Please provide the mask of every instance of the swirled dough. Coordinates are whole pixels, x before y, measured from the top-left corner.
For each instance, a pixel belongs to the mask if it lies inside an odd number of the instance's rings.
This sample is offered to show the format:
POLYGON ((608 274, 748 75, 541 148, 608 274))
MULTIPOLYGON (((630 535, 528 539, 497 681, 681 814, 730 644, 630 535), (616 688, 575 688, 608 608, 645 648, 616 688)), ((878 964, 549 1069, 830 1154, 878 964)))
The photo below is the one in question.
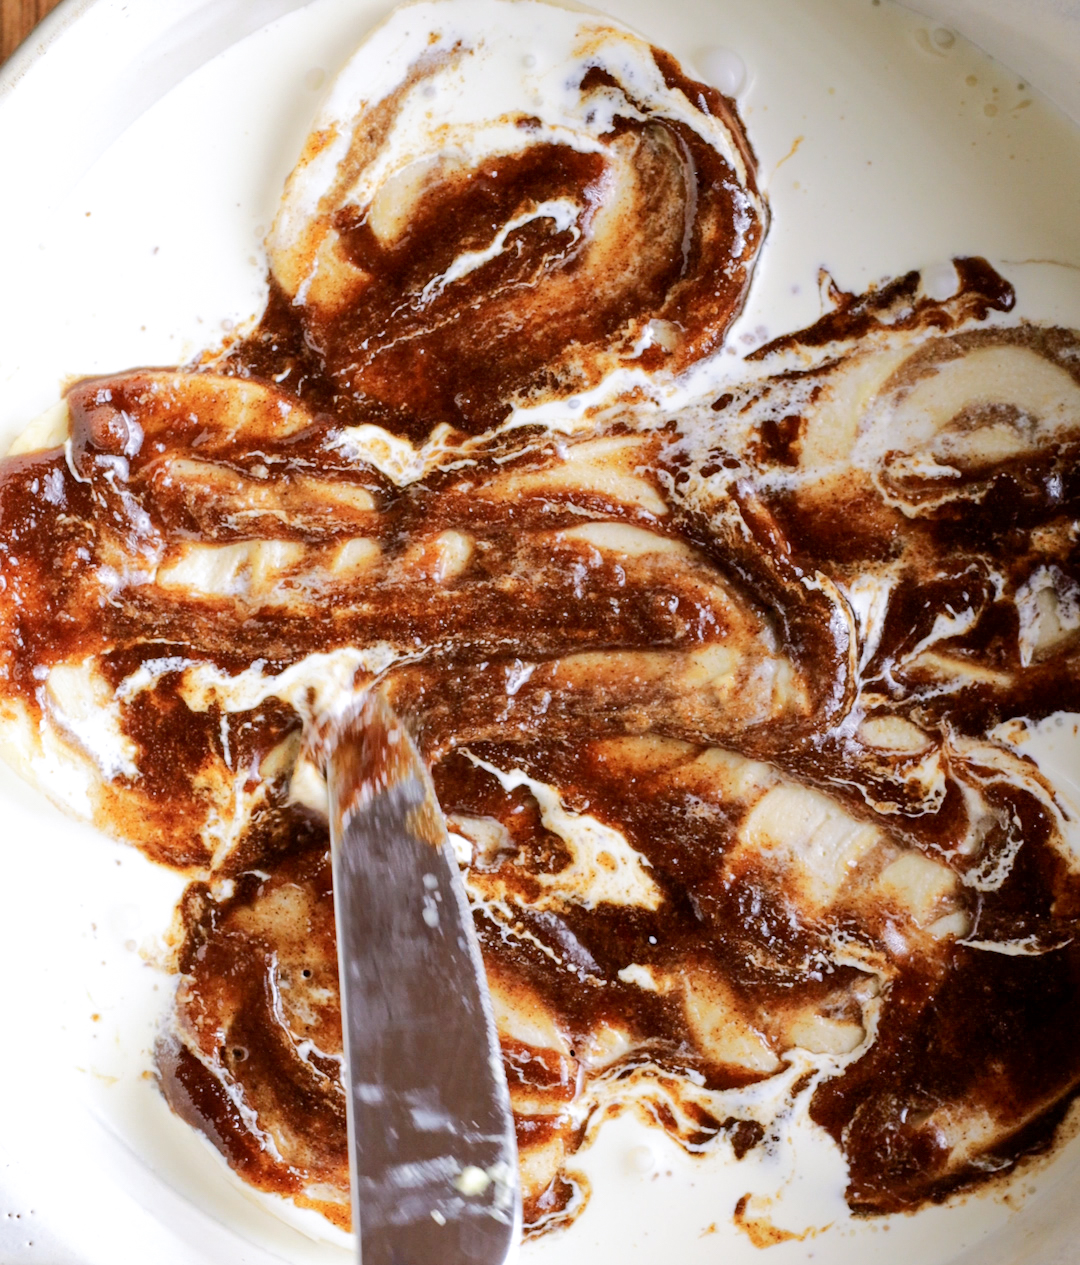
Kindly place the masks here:
POLYGON ((475 434, 521 410, 582 395, 615 375, 624 391, 655 375, 669 380, 718 347, 742 303, 767 222, 750 149, 731 101, 684 74, 672 58, 611 21, 527 0, 444 0, 401 8, 365 43, 334 84, 287 189, 268 243, 272 274, 326 372, 342 391, 374 408, 383 426, 416 437, 441 423, 475 434))

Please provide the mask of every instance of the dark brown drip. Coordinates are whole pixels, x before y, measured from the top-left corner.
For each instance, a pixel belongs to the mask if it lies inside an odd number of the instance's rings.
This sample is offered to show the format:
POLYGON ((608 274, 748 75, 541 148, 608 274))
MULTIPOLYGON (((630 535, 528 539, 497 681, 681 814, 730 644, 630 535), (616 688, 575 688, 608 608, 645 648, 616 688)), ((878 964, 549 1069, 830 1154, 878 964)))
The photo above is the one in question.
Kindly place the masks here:
POLYGON ((953 302, 940 302, 921 294, 921 273, 912 271, 859 295, 842 290, 827 272, 820 273, 821 287, 830 309, 818 322, 804 330, 772 340, 749 355, 748 360, 763 360, 777 352, 800 347, 822 347, 834 342, 853 343, 886 327, 895 330, 934 328, 946 332, 967 320, 982 320, 993 311, 1010 312, 1015 304, 1015 289, 981 256, 953 258, 959 281, 957 294, 965 300, 959 312, 953 302))
MULTIPOLYGON (((216 447, 212 428, 150 397, 147 373, 80 385, 72 393, 72 448, 7 460, 0 475, 0 645, 3 693, 41 714, 39 667, 98 657, 114 688, 150 659, 198 659, 235 674, 259 660, 270 675, 314 652, 377 640, 424 648, 425 658, 390 675, 388 692, 415 716, 446 812, 502 822, 517 849, 496 866, 527 901, 567 858, 526 789, 509 793, 457 748, 556 785, 566 805, 618 829, 644 858, 663 899, 657 911, 606 904, 519 912, 528 939, 510 937, 482 910, 476 923, 492 969, 533 990, 570 1037, 566 1059, 506 1043, 509 1080, 549 1105, 563 1103, 593 1031, 610 1020, 639 1041, 626 1073, 647 1057, 673 1085, 691 1068, 715 1089, 745 1084, 754 1074, 715 1060, 691 1037, 677 996, 638 988, 618 976, 630 961, 669 974, 714 973, 749 1015, 798 1003, 846 1017, 860 972, 828 960, 820 927, 795 919, 769 869, 732 860, 739 807, 702 804, 674 775, 711 744, 766 758, 799 784, 822 787, 850 811, 969 877, 977 862, 955 852, 970 823, 962 779, 978 777, 989 811, 980 863, 1022 842, 1000 887, 961 893, 979 941, 1031 941, 1036 957, 955 948, 931 969, 894 959, 878 1037, 870 1052, 816 1092, 812 1111, 846 1151, 852 1206, 869 1213, 918 1206, 1048 1146, 1080 1079, 1074 1018, 1080 889, 1055 850, 1045 804, 987 769, 949 769, 945 794, 932 811, 897 779, 903 761, 875 757, 823 731, 854 689, 829 604, 801 582, 816 569, 840 582, 875 563, 911 556, 862 685, 880 685, 883 713, 912 720, 938 745, 946 729, 973 736, 1006 719, 1080 708, 1075 649, 1024 667, 1017 658, 1013 595, 1046 559, 1080 582, 1075 542, 1046 546, 1056 528, 1080 518, 1077 448, 1066 444, 969 474, 979 493, 908 517, 863 483, 838 508, 788 493, 735 499, 746 532, 719 533, 678 499, 689 475, 662 432, 642 440, 642 465, 670 512, 663 518, 596 493, 546 490, 504 501, 484 497, 485 479, 549 467, 557 454, 534 434, 402 490, 340 455, 340 426, 377 416, 337 393, 278 295, 257 334, 234 353, 228 371, 282 384, 274 399, 303 404, 311 415, 300 429, 216 447), (299 612, 173 600, 127 585, 103 600, 97 568, 157 543, 227 542, 264 537, 269 534, 318 550, 359 534, 378 540, 385 561, 377 578, 299 612), (734 620, 782 642, 812 688, 810 715, 763 727, 720 715, 673 710, 660 687, 546 699, 547 682, 563 656, 583 650, 686 649, 740 635, 734 620), (368 491, 376 508, 240 519, 168 475, 174 458, 206 461, 238 477, 286 489, 314 477, 368 491), (622 520, 693 547, 700 561, 626 575, 608 561, 580 571, 580 554, 529 538, 594 519, 622 520), (952 693, 935 692, 916 674, 885 669, 929 631, 937 611, 967 606, 980 617, 945 648, 1003 675, 952 693), (975 1098, 1018 1126, 992 1153, 951 1168, 933 1137, 932 1111, 975 1098), (475 552, 462 575, 438 584, 405 557, 413 541, 449 529, 470 534, 475 552), (616 759, 607 739, 642 732, 694 743, 658 770, 616 759), (705 575, 737 597, 736 615, 700 588, 705 575), (511 697, 507 675, 527 663, 534 673, 511 697), (986 575, 989 564, 1007 576, 1000 598, 986 575)), ((188 889, 179 1012, 196 1045, 165 1041, 158 1055, 164 1090, 176 1111, 207 1134, 250 1182, 296 1196, 313 1179, 341 1188, 345 1147, 336 1064, 336 968, 324 825, 286 801, 285 778, 274 781, 225 872, 237 879, 234 895, 216 900, 203 883, 188 889), (331 990, 317 1053, 298 1061, 268 1003, 268 981, 289 929, 252 914, 289 883, 302 893, 311 976, 331 990), (285 1164, 275 1163, 225 1092, 220 1077, 307 1148, 285 1164), (209 1041, 198 1015, 226 1016, 224 1044, 209 1041)), ((204 806, 191 789, 210 757, 255 772, 268 752, 299 737, 300 717, 274 699, 247 712, 194 711, 179 696, 179 671, 163 675, 125 711, 141 777, 117 788, 103 815, 158 859, 186 868, 210 863, 191 827, 204 806)), ((904 278, 886 300, 844 302, 841 323, 794 339, 805 347, 889 324, 916 291, 904 278)), ((758 1124, 709 1118, 687 1103, 682 1121, 663 1105, 656 1117, 685 1142, 726 1134, 737 1154, 762 1142, 758 1124)), ((582 1142, 583 1126, 524 1107, 517 1115, 523 1150, 561 1138, 568 1155, 582 1142)), ((762 433, 759 460, 790 468, 803 434, 797 415, 762 433)), ((558 1173, 526 1209, 533 1224, 547 1224, 575 1193, 558 1173)), ((1005 286, 973 266, 966 274, 974 306, 1008 306, 1005 286)), ((874 929, 841 909, 834 924, 869 945, 874 929)), ((739 467, 739 460, 718 452, 704 470, 739 467)), ((931 328, 954 317, 921 308, 931 328)), ((315 1203, 341 1221, 341 1205, 315 1203)))

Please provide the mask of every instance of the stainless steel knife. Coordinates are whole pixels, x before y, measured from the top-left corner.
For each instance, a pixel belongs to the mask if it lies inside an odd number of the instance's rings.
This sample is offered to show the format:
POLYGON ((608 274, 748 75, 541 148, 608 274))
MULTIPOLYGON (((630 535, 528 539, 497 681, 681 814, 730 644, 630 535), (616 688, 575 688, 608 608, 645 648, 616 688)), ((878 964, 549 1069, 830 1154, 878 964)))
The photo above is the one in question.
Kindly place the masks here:
POLYGON ((430 777, 409 734, 380 693, 372 691, 335 731, 327 758, 334 885, 348 1091, 348 1118, 354 1217, 363 1265, 504 1265, 513 1258, 521 1231, 521 1208, 513 1118, 483 966, 464 887, 430 777))

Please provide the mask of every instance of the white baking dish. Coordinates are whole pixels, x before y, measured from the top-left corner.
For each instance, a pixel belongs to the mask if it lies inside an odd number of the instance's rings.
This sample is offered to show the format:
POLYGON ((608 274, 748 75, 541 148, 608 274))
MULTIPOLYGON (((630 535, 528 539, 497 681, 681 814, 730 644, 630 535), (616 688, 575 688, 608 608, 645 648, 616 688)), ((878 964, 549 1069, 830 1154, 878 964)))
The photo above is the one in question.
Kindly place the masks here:
MULTIPOLYGON (((388 6, 376 0, 66 0, 0 72, 0 295, 0 444, 54 400, 66 376, 183 359, 258 311, 263 297, 261 239, 327 78, 388 6)), ((748 68, 742 103, 773 202, 774 228, 758 282, 731 341, 738 350, 818 316, 817 269, 826 265, 847 288, 965 251, 1026 263, 1009 266, 1027 314, 1080 326, 1080 135, 1045 113, 1052 143, 1024 150, 1027 165, 989 210, 964 191, 967 136, 939 108, 964 46, 935 37, 939 24, 967 34, 1012 67, 998 78, 1035 85, 1080 121, 1080 4, 1054 0, 921 0, 933 61, 919 62, 906 43, 891 60, 873 40, 871 0, 617 0, 606 7, 685 59, 707 65, 709 50, 735 50, 748 68), (902 196, 911 210, 901 231, 887 211, 902 196), (925 94, 904 80, 924 75, 925 94)), ((202 1265, 209 1262, 346 1262, 347 1252, 288 1227, 239 1187, 205 1144, 172 1118, 141 1073, 170 980, 149 966, 181 882, 66 818, 0 766, 0 950, 6 967, 0 1073, 0 1257, 6 1265, 202 1265)), ((527 1248, 531 1263, 755 1260, 758 1252, 729 1225, 735 1198, 783 1174, 689 1160, 663 1138, 625 1120, 608 1126, 584 1161, 595 1188, 592 1206, 573 1230, 527 1248)), ((1038 1188, 1015 1213, 994 1195, 869 1227, 843 1223, 839 1170, 799 1168, 786 1196, 820 1235, 770 1248, 772 1260, 946 1265, 1064 1265, 1076 1261, 1080 1216, 1073 1194, 1080 1161, 1077 1147, 1017 1186, 1038 1188)))

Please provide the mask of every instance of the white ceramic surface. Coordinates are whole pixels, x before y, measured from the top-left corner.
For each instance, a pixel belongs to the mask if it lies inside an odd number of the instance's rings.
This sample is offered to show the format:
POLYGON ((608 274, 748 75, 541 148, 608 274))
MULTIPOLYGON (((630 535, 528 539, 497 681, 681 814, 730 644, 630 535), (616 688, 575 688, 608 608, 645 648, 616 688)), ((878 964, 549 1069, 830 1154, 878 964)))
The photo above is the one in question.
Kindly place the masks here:
MULTIPOLYGON (((389 5, 373 0, 67 0, 0 75, 0 447, 51 401, 68 376, 183 359, 258 312, 264 292, 261 240, 327 79, 389 5)), ((604 7, 709 74, 745 74, 739 97, 773 205, 774 223, 752 296, 731 338, 733 372, 740 352, 819 315, 818 268, 826 265, 846 288, 962 253, 985 253, 1016 281, 1026 314, 1080 326, 1080 133, 1020 84, 1040 86, 1080 121, 1080 5, 1063 0, 918 0, 930 21, 862 0, 615 0, 604 7), (941 22, 962 30, 1011 63, 1010 71, 984 61, 961 40, 935 38, 941 22)), ((173 1119, 142 1072, 171 981, 152 965, 181 883, 174 877, 65 818, 0 766, 0 959, 5 965, 0 1053, 0 1264, 5 1265, 207 1265, 214 1262, 347 1262, 347 1251, 283 1223, 237 1183, 200 1138, 173 1119)), ((799 1124, 785 1154, 737 1165, 689 1160, 661 1135, 625 1120, 606 1127, 582 1163, 595 1189, 590 1209, 571 1231, 525 1248, 524 1265, 747 1262, 760 1255, 730 1224, 735 1199, 749 1191, 779 1194, 775 1219, 794 1230, 833 1225, 823 1234, 769 1248, 768 1262, 905 1265, 1075 1265, 1080 1215, 1071 1193, 1080 1170, 1076 1146, 1018 1189, 1018 1213, 994 1196, 887 1222, 852 1224, 843 1215, 839 1158, 799 1124)), ((1053 756, 1080 780, 1074 729, 1053 756)))

